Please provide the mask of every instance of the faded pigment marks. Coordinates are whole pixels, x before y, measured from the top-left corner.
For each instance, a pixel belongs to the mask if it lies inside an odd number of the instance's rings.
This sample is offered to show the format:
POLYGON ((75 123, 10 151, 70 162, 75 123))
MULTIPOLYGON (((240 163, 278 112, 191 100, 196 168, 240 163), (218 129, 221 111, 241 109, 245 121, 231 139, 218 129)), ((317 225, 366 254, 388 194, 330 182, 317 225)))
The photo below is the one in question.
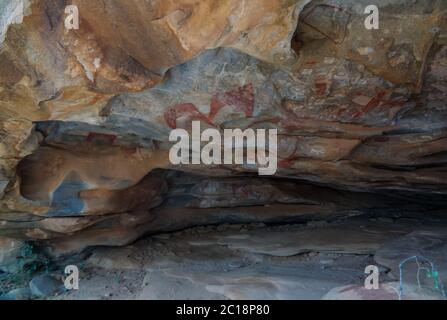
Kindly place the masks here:
POLYGON ((275 175, 277 168, 277 129, 253 129, 249 128, 244 130, 238 129, 224 129, 222 135, 220 130, 212 128, 201 130, 200 121, 192 121, 191 135, 185 129, 175 129, 171 131, 169 138, 170 142, 178 142, 170 148, 169 158, 172 165, 186 165, 191 164, 200 165, 247 165, 257 167, 259 175, 275 175), (207 143, 202 147, 203 141, 207 143))

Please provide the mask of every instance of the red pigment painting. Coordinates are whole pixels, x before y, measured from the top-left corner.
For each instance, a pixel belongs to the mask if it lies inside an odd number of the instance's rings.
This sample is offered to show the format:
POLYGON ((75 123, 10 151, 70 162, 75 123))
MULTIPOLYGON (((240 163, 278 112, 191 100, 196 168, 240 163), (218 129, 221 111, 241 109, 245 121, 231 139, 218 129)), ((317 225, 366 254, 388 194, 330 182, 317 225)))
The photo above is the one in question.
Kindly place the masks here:
POLYGON ((90 132, 87 137, 85 141, 92 142, 108 144, 113 144, 117 137, 116 135, 112 134, 99 133, 95 132, 90 132))
POLYGON ((165 112, 164 117, 169 127, 174 129, 177 128, 177 119, 183 117, 187 118, 191 121, 198 120, 214 125, 213 120, 221 109, 227 106, 231 106, 236 111, 244 113, 246 117, 251 117, 253 114, 255 101, 253 85, 251 83, 227 92, 219 92, 213 95, 210 104, 210 111, 208 115, 205 115, 199 111, 195 105, 191 103, 183 103, 171 107, 165 112))

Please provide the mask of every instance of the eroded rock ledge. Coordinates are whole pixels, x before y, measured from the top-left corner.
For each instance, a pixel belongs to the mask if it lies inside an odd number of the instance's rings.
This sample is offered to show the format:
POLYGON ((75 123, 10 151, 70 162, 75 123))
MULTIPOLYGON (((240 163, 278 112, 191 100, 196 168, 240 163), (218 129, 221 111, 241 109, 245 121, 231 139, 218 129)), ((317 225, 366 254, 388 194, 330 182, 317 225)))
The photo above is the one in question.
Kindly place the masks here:
POLYGON ((77 252, 92 245, 125 245, 145 234, 179 229, 189 226, 230 222, 286 222, 319 217, 331 218, 377 211, 442 212, 446 206, 447 183, 447 52, 446 3, 442 1, 380 1, 380 30, 364 29, 364 8, 370 1, 239 0, 165 1, 100 1, 72 0, 80 9, 81 25, 79 30, 65 30, 63 25, 64 9, 69 1, 57 0, 30 1, 8 0, 0 8, 0 267, 7 270, 26 241, 36 241, 53 254, 77 252), (257 177, 254 168, 243 166, 172 166, 168 161, 169 133, 172 128, 189 128, 192 120, 201 120, 204 127, 225 128, 277 128, 279 135, 279 168, 275 176, 267 179, 257 177))

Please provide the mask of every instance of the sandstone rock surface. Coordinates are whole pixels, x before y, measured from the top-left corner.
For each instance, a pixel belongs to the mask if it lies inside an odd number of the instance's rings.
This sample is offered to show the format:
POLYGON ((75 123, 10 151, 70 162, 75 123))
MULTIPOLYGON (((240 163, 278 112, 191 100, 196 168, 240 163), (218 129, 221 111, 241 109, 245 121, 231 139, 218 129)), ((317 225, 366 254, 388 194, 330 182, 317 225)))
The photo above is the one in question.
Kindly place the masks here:
POLYGON ((443 1, 380 0, 380 30, 368 30, 364 26, 366 0, 231 0, 71 1, 80 11, 80 30, 64 29, 66 0, 5 0, 0 5, 0 266, 5 268, 14 261, 16 245, 32 241, 53 254, 69 254, 96 245, 126 245, 146 234, 170 231, 192 226, 221 223, 282 222, 321 217, 330 218, 380 211, 432 212, 445 214, 447 182, 447 3, 443 1), (243 165, 199 166, 173 166, 168 159, 170 131, 175 128, 190 129, 193 120, 199 120, 204 128, 278 129, 278 170, 275 176, 264 179, 256 177, 256 167, 243 165))

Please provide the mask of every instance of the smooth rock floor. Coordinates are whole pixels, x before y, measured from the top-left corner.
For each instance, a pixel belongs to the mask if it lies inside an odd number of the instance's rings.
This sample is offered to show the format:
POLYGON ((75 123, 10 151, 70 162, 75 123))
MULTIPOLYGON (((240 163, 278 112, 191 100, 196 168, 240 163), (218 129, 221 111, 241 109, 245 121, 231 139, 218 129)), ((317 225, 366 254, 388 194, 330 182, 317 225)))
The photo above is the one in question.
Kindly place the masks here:
MULTIPOLYGON (((445 284, 447 269, 445 258, 447 254, 447 222, 435 218, 426 220, 398 217, 385 218, 365 217, 355 217, 341 221, 329 222, 311 222, 306 224, 271 226, 262 224, 197 227, 170 234, 162 234, 142 239, 130 246, 118 248, 94 248, 79 266, 81 271, 79 289, 62 293, 52 299, 399 299, 399 262, 417 254, 428 258, 436 266, 441 282, 445 284), (365 269, 369 265, 379 266, 380 290, 368 290, 364 289, 365 269)), ((416 261, 411 261, 404 266, 403 290, 402 299, 443 299, 441 288, 437 287, 427 272, 429 265, 422 263, 420 267, 418 287, 418 270, 416 261)))

